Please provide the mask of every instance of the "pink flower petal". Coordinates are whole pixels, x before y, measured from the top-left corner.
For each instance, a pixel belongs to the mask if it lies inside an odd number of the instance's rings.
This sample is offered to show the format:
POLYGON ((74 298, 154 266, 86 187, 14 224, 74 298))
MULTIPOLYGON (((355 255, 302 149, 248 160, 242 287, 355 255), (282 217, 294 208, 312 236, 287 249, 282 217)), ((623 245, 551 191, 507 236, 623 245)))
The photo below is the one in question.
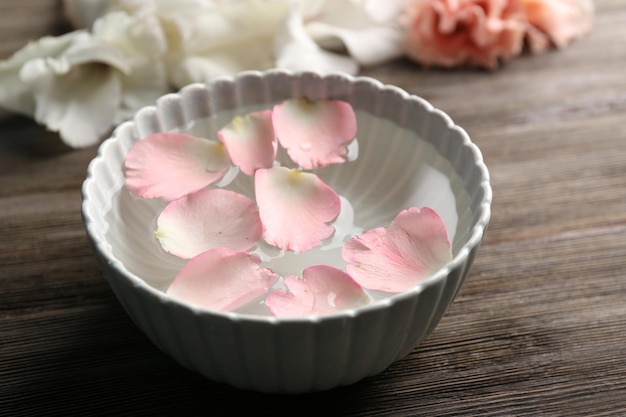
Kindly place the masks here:
POLYGON ((445 226, 435 211, 426 207, 420 209, 414 207, 399 213, 389 227, 383 227, 370 230, 348 241, 342 250, 342 257, 350 264, 345 268, 352 278, 365 288, 381 291, 396 293, 409 289, 433 274, 451 260, 452 256, 445 226))
POLYGON ((288 100, 274 107, 272 116, 275 131, 281 146, 285 148, 292 160, 304 169, 311 169, 344 162, 347 157, 347 149, 346 144, 355 138, 357 128, 355 114, 349 103, 337 100, 333 101, 312 101, 303 98, 288 100))
POLYGON ((218 131, 218 136, 227 148, 230 156, 234 164, 238 166, 244 174, 252 176, 257 169, 271 167, 276 156, 277 148, 277 142, 272 123, 272 110, 266 110, 248 114, 244 116, 237 116, 225 127, 218 131))
POLYGON ((224 247, 239 251, 245 251, 255 245, 262 235, 262 227, 258 213, 255 208, 254 202, 247 197, 232 191, 217 188, 201 190, 187 195, 168 204, 159 216, 157 222, 156 236, 164 250, 184 259, 191 258, 211 248, 224 247))
POLYGON ((244 252, 237 252, 227 248, 216 248, 207 251, 191 259, 181 270, 167 290, 167 294, 180 301, 186 302, 198 307, 227 311, 235 309, 264 295, 277 280, 278 276, 270 270, 260 266, 260 260, 258 256, 244 252))
POLYGON ((315 174, 302 172, 298 170, 281 167, 256 170, 255 179, 256 198, 261 220, 264 227, 264 239, 270 244, 282 249, 302 252, 320 245, 322 240, 331 236, 335 228, 327 223, 337 218, 341 208, 340 198, 335 191, 319 179, 315 174))
POLYGON ((302 278, 291 276, 286 277, 284 282, 290 292, 279 290, 272 291, 266 298, 265 303, 274 315, 280 317, 293 317, 309 315, 319 315, 330 314, 344 309, 353 308, 366 304, 369 299, 367 295, 363 290, 350 276, 340 269, 325 265, 317 265, 304 269, 302 278))
POLYGON ((126 156, 125 165, 126 185, 130 191, 144 198, 155 198, 160 197, 167 201, 171 201, 191 192, 196 191, 220 179, 225 173, 230 165, 228 154, 223 144, 181 133, 168 132, 152 134, 136 142, 126 156))

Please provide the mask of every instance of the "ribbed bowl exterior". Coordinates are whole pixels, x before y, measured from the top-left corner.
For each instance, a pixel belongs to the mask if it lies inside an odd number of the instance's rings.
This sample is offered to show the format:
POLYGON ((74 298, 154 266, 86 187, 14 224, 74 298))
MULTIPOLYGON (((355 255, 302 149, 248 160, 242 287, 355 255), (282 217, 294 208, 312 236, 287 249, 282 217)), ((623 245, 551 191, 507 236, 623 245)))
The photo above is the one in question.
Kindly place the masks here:
MULTIPOLYGON (((369 78, 344 75, 272 70, 264 72, 244 72, 232 77, 218 78, 206 84, 193 84, 176 93, 164 96, 153 106, 142 109, 133 120, 118 127, 111 138, 105 141, 90 166, 83 187, 83 215, 88 235, 105 277, 121 304, 139 328, 161 349, 185 367, 198 372, 213 381, 221 382, 243 389, 275 393, 299 393, 324 390, 353 383, 381 372, 395 361, 406 355, 434 329, 463 283, 478 249, 490 217, 491 191, 488 172, 478 149, 463 130, 454 124, 449 117, 422 99, 369 78), (110 235, 110 214, 113 197, 123 186, 123 159, 133 143, 147 134, 175 129, 218 112, 262 104, 268 105, 301 95, 311 99, 340 99, 351 103, 354 108, 387 119, 416 132, 420 137, 434 145, 440 155, 448 160, 462 181, 469 200, 469 210, 459 215, 466 216, 467 230, 453 243, 454 258, 445 268, 415 288, 365 307, 328 316, 290 319, 216 312, 197 309, 172 300, 129 270, 118 255, 120 242, 110 235)), ((129 256, 142 257, 140 248, 128 247, 125 252, 129 256)), ((139 217, 143 212, 126 214, 139 217)))

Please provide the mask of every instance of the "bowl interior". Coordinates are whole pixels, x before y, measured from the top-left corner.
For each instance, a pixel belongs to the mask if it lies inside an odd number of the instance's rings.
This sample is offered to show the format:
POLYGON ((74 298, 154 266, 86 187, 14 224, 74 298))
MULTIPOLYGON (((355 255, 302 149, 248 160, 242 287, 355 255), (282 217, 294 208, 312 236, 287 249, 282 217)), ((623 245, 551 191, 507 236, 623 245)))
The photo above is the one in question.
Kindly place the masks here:
MULTIPOLYGON (((163 97, 156 106, 144 109, 134 120, 119 127, 106 145, 101 148, 101 157, 108 167, 106 180, 93 187, 104 187, 101 209, 103 227, 101 238, 114 256, 131 273, 159 292, 165 290, 186 262, 163 251, 153 234, 158 213, 166 206, 162 201, 141 199, 134 196, 124 186, 123 159, 134 142, 151 133, 162 131, 181 131, 216 140, 218 130, 230 122, 234 116, 269 108, 287 98, 304 96, 313 100, 322 98, 346 100, 352 104, 357 114, 357 139, 349 145, 349 161, 313 171, 340 195, 343 209, 334 224, 336 231, 320 248, 304 253, 284 253, 261 242, 255 250, 267 266, 283 277, 288 274, 300 275, 304 267, 317 264, 327 264, 342 268, 346 265, 341 256, 341 248, 348 239, 368 229, 388 225, 401 210, 411 207, 432 207, 445 222, 454 257, 475 237, 477 227, 483 227, 486 173, 478 151, 461 129, 453 125, 449 118, 422 100, 392 87, 386 87, 374 81, 343 77, 297 76, 282 74, 283 84, 269 76, 253 74, 233 80, 229 79, 206 85, 192 85, 177 94, 163 97)), ((219 185, 254 198, 253 178, 232 171, 219 185)), ((244 313, 267 313, 258 303, 240 309, 244 313)), ((291 164, 286 154, 279 154, 278 160, 283 166, 291 164)), ((386 295, 370 293, 376 299, 386 295)))

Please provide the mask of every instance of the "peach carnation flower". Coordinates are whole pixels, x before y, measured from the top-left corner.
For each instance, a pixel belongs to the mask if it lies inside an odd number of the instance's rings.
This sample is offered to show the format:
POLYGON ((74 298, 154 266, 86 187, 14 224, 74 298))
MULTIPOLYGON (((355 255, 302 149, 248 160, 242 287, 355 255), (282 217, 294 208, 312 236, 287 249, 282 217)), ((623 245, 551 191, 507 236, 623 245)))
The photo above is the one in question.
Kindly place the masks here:
POLYGON ((559 48, 565 47, 573 40, 586 34, 591 30, 594 7, 592 0, 522 0, 526 13, 529 26, 527 30, 527 39, 531 52, 536 53, 542 52, 549 48, 552 44, 559 48))
POLYGON ((492 69, 496 68, 501 61, 519 55, 523 48, 525 31, 527 24, 524 6, 520 0, 408 0, 401 19, 406 31, 406 49, 408 57, 424 65, 435 65, 447 67, 462 66, 476 66, 492 69))

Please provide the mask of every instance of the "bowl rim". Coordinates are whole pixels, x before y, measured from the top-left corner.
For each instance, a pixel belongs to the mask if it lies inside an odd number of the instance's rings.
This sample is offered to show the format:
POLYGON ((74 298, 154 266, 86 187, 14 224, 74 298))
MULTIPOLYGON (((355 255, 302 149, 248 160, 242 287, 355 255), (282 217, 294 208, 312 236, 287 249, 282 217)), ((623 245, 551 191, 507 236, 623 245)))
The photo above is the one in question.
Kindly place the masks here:
POLYGON ((491 216, 492 191, 489 172, 479 148, 470 138, 466 131, 452 120, 449 115, 434 106, 424 99, 397 86, 383 83, 371 77, 365 76, 355 76, 341 72, 323 72, 308 70, 292 70, 275 68, 262 71, 244 71, 231 75, 220 76, 203 83, 191 83, 175 92, 162 95, 153 104, 142 107, 133 114, 132 118, 118 125, 107 139, 100 144, 96 156, 90 161, 81 189, 82 199, 81 212, 88 238, 97 257, 106 259, 108 267, 113 269, 116 276, 124 278, 135 288, 146 293, 160 302, 184 309, 197 316, 221 317, 235 321, 241 321, 271 324, 288 323, 318 323, 349 318, 388 308, 404 300, 418 296, 428 287, 445 279, 451 271, 466 262, 468 257, 481 243, 491 216), (248 76, 264 77, 281 74, 293 78, 305 76, 328 77, 339 77, 351 83, 360 82, 368 83, 379 90, 394 90, 402 95, 405 100, 414 100, 421 103, 429 113, 439 114, 444 120, 448 129, 457 130, 462 138, 462 147, 468 148, 474 159, 474 168, 478 169, 482 178, 478 187, 483 190, 483 196, 477 208, 481 213, 465 243, 447 264, 429 277, 409 289, 372 302, 364 306, 343 310, 329 314, 292 317, 282 317, 216 310, 198 307, 169 297, 165 292, 151 286, 141 277, 127 269, 123 262, 115 256, 92 215, 90 193, 91 184, 97 182, 94 172, 99 164, 105 163, 105 150, 119 141, 118 132, 133 126, 142 112, 154 110, 158 102, 168 96, 178 96, 187 89, 196 87, 209 88, 216 83, 225 82, 235 83, 237 79, 248 76))

